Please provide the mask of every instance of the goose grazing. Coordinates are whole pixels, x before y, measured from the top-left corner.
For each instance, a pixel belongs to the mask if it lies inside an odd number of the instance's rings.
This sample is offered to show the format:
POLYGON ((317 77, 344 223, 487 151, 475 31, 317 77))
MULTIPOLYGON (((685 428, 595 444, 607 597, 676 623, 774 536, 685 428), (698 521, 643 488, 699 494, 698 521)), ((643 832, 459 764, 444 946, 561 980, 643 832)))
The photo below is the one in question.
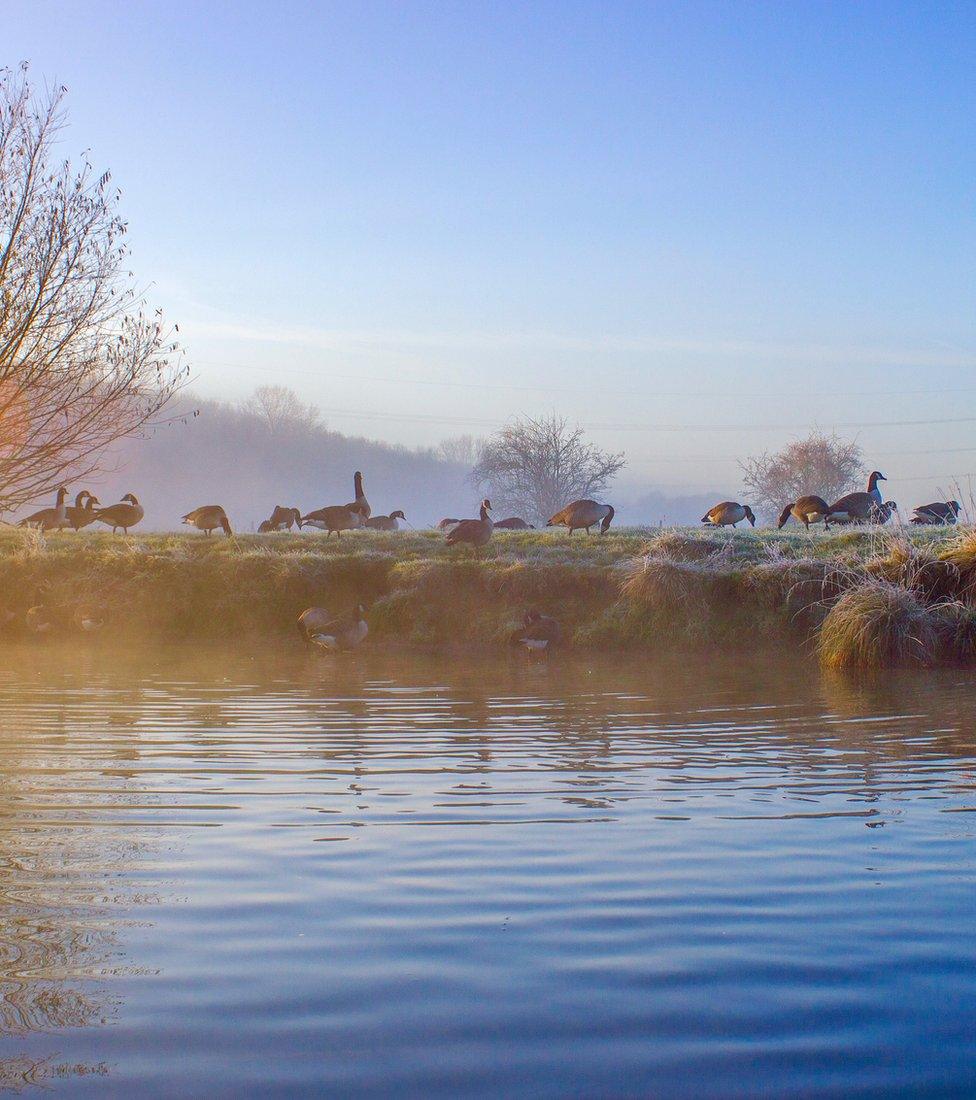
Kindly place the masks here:
POLYGON ((233 534, 227 515, 221 505, 206 505, 197 508, 182 517, 183 524, 194 526, 209 537, 216 528, 222 528, 227 535, 233 534))
POLYGON ((559 621, 536 610, 531 610, 524 616, 523 625, 510 635, 510 645, 519 646, 530 652, 546 652, 561 645, 563 641, 563 630, 559 621))
POLYGON ((535 530, 534 526, 530 524, 520 517, 509 517, 501 520, 496 521, 494 525, 496 529, 517 530, 535 530))
POLYGON ((583 528, 589 535, 591 527, 599 523, 601 536, 606 533, 615 514, 614 507, 587 499, 572 502, 549 519, 546 526, 567 526, 571 535, 576 529, 583 528))
POLYGON ((386 516, 377 516, 368 518, 365 523, 366 529, 394 532, 399 530, 398 520, 406 520, 405 513, 401 510, 397 510, 386 516))
POLYGON ((911 523, 918 525, 952 525, 956 523, 961 509, 959 502, 955 500, 944 502, 935 502, 916 507, 911 523))
POLYGON ((42 509, 25 518, 18 523, 19 527, 38 529, 42 531, 59 530, 68 525, 66 502, 67 490, 64 486, 57 490, 56 503, 54 507, 42 509))
POLYGON ((299 528, 309 526, 326 531, 326 537, 334 532, 338 538, 342 530, 354 530, 362 528, 365 522, 365 518, 355 505, 335 505, 325 507, 300 517, 299 522, 299 528))
POLYGON ((77 531, 93 523, 96 518, 95 506, 100 505, 100 500, 87 490, 83 490, 76 496, 74 505, 66 507, 66 517, 70 526, 77 531))
POLYGON ((447 530, 458 525, 462 520, 455 518, 443 518, 437 523, 437 528, 441 530, 447 530))
POLYGON ((808 495, 800 498, 795 502, 786 506, 783 510, 776 525, 781 530, 788 521, 791 515, 800 522, 809 530, 810 524, 824 520, 825 527, 829 526, 827 520, 831 510, 829 505, 820 497, 815 495, 808 495))
POLYGON ((488 543, 493 533, 494 525, 490 517, 491 503, 486 497, 481 503, 479 519, 463 519, 447 533, 446 540, 447 545, 452 546, 466 543, 472 546, 480 548, 488 543))
POLYGON ((300 527, 301 519, 301 513, 299 509, 276 505, 270 518, 262 522, 258 528, 258 533, 265 533, 286 530, 290 530, 296 524, 300 527))
POLYGON ((133 493, 127 493, 119 503, 97 510, 95 518, 99 521, 111 527, 114 534, 120 527, 127 535, 129 528, 139 523, 144 518, 144 510, 133 493))
POLYGON ((354 475, 354 484, 355 500, 345 506, 359 512, 365 521, 371 517, 371 509, 367 499, 364 493, 362 475, 360 471, 356 471, 354 475))
POLYGON ((756 520, 754 514, 749 506, 733 502, 722 502, 710 509, 702 519, 702 523, 716 527, 722 527, 728 525, 736 527, 737 523, 745 519, 754 527, 756 520))
POLYGON ((307 634, 308 642, 331 651, 352 649, 361 644, 368 634, 368 628, 362 604, 358 604, 352 613, 342 619, 332 620, 331 624, 324 624, 318 628, 312 628, 307 634))

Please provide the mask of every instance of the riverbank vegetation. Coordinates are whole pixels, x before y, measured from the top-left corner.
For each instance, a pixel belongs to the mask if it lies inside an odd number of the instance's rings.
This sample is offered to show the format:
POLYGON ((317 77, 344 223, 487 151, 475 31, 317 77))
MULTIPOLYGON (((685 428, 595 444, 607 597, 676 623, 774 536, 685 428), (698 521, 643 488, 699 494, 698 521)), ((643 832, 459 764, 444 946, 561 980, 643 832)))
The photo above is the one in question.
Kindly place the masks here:
POLYGON ((108 636, 150 635, 161 639, 293 637, 296 616, 311 603, 339 613, 361 600, 367 605, 372 642, 436 645, 500 645, 530 606, 560 619, 575 648, 756 648, 785 642, 807 648, 829 666, 854 668, 973 661, 976 656, 976 533, 966 530, 863 529, 832 533, 624 529, 604 537, 569 536, 563 531, 497 533, 483 553, 449 549, 440 533, 351 533, 336 541, 308 534, 206 538, 192 535, 41 534, 9 529, 0 532, 0 618, 8 633, 23 633, 26 610, 41 604, 63 632, 84 621, 108 636))

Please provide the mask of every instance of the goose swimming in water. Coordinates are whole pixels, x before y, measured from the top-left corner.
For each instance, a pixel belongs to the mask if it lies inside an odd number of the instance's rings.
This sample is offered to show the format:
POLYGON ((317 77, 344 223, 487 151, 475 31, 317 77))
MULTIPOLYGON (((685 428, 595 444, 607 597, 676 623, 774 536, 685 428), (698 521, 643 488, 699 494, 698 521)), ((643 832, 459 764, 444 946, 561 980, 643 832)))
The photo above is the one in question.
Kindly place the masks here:
POLYGON ((776 525, 781 530, 792 516, 799 521, 809 530, 810 524, 824 520, 825 527, 829 526, 827 520, 831 510, 829 505, 820 497, 815 495, 809 495, 800 498, 795 502, 786 506, 783 510, 776 525))
POLYGON ((465 543, 477 547, 482 547, 490 541, 493 532, 494 526, 489 514, 491 507, 490 499, 485 498, 481 504, 479 520, 469 519, 461 520, 446 536, 447 545, 452 546, 465 543))
POLYGON ((723 502, 710 509, 702 519, 701 522, 710 526, 719 527, 730 525, 734 527, 743 519, 747 520, 753 528, 756 522, 754 514, 749 506, 733 502, 723 502))
POLYGON ((563 630, 559 621, 536 610, 530 610, 524 617, 522 627, 515 630, 510 637, 510 645, 519 646, 530 652, 545 652, 563 644, 563 630))
POLYGON ((43 531, 60 530, 68 525, 66 502, 67 490, 64 486, 57 490, 55 506, 40 510, 23 519, 18 523, 18 527, 31 528, 43 531))
POLYGON ((581 499, 571 503, 558 512, 549 519, 546 526, 568 526, 570 536, 577 529, 584 528, 589 535, 591 527, 599 523, 601 536, 606 533, 616 513, 611 505, 599 503, 589 499, 581 499))
POLYGON ((99 521, 111 527, 114 534, 120 527, 126 535, 129 529, 140 522, 144 517, 144 510, 134 494, 128 492, 119 503, 98 510, 95 517, 99 521))
POLYGON ((329 650, 346 650, 354 648, 361 644, 368 634, 368 628, 362 604, 357 604, 356 609, 343 619, 334 619, 331 623, 305 627, 307 639, 310 643, 329 650))

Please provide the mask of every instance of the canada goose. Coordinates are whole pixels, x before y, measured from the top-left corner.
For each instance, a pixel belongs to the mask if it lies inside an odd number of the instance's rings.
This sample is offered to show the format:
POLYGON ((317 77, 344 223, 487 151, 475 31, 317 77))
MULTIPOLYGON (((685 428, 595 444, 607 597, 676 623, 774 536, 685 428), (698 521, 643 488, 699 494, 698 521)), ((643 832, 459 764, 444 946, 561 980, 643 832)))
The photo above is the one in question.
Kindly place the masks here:
POLYGON ((577 528, 584 528, 589 535, 592 525, 600 523, 600 535, 605 534, 615 514, 614 507, 587 499, 582 499, 571 503, 550 518, 546 526, 567 526, 571 535, 577 528))
POLYGON ((510 517, 494 522, 495 529, 520 530, 535 530, 534 526, 528 523, 523 519, 519 517, 510 517))
POLYGON ((531 652, 539 652, 546 651, 561 645, 563 641, 563 630, 559 621, 536 610, 531 610, 525 614, 522 626, 514 631, 510 637, 510 645, 520 646, 531 652))
POLYGON ((494 526, 489 514, 491 507, 490 501, 486 497, 481 504, 479 519, 463 519, 452 529, 447 533, 446 540, 447 545, 452 546, 464 543, 477 547, 481 547, 487 544, 491 538, 494 526))
POLYGON ((882 505, 870 492, 856 492, 845 495, 830 506, 829 523, 834 524, 857 524, 871 522, 877 509, 882 505))
POLYGON ((96 518, 95 506, 100 505, 100 500, 87 490, 83 490, 76 496, 74 505, 66 507, 66 517, 70 526, 77 531, 93 523, 96 518))
POLYGON ((874 498, 875 502, 879 505, 883 503, 882 496, 877 484, 881 480, 888 480, 883 474, 875 470, 870 473, 868 481, 867 492, 874 498))
POLYGON ((56 503, 54 507, 40 510, 25 518, 19 522, 18 526, 38 529, 42 531, 59 530, 68 525, 66 502, 67 490, 64 486, 57 490, 56 503))
POLYGON ((718 527, 729 525, 735 527, 740 520, 747 519, 753 528, 756 522, 754 514, 749 506, 733 502, 723 502, 710 509, 702 519, 702 523, 718 527))
POLYGON ((311 526, 326 531, 327 535, 334 532, 338 538, 342 530, 354 530, 363 527, 365 519, 355 505, 336 505, 325 507, 302 516, 299 520, 299 527, 311 526))
POLYGON ((455 518, 442 518, 437 525, 438 529, 443 530, 448 530, 453 527, 458 525, 462 520, 455 518))
POLYGON ((951 525, 956 523, 961 507, 958 501, 951 500, 946 502, 935 502, 920 506, 914 509, 914 516, 911 522, 917 525, 951 525))
POLYGON ((405 521, 405 515, 402 510, 396 510, 388 516, 377 516, 366 519, 365 527, 369 529, 394 532, 399 530, 398 520, 401 519, 405 521))
POLYGON ((85 632, 93 632, 99 630, 104 624, 105 618, 103 612, 92 606, 77 607, 72 617, 76 627, 85 632))
POLYGON ((355 500, 349 503, 346 507, 354 509, 360 513, 364 520, 369 519, 371 515, 371 508, 365 496, 363 486, 363 479, 360 471, 356 471, 354 475, 354 482, 355 500))
POLYGON ((318 630, 314 628, 307 634, 309 642, 329 650, 349 650, 361 644, 368 634, 368 625, 366 621, 362 604, 357 604, 356 608, 348 615, 327 625, 323 624, 318 630))
POLYGON ((809 529, 810 524, 824 520, 825 526, 828 526, 827 519, 830 513, 830 507, 821 497, 814 495, 808 495, 800 498, 795 502, 786 506, 780 515, 777 526, 781 530, 788 521, 791 515, 799 521, 804 523, 805 527, 809 529))
POLYGON ((898 506, 896 502, 890 500, 884 502, 880 505, 876 505, 872 511, 872 522, 882 525, 886 524, 890 520, 892 515, 897 512, 898 506))
POLYGON ((194 526, 209 537, 216 528, 222 528, 227 535, 233 534, 227 515, 221 505, 207 505, 196 508, 182 517, 183 524, 194 526))
POLYGON ((57 624, 56 616, 44 605, 34 605, 27 610, 25 616, 25 626, 32 633, 38 635, 45 635, 53 632, 57 624))
POLYGON ((312 634, 321 633, 327 628, 335 624, 337 620, 325 608, 314 606, 306 609, 299 616, 297 622, 298 630, 304 641, 311 643, 312 634))
POLYGON ((139 523, 144 518, 144 511, 134 494, 128 493, 118 503, 97 511, 95 518, 106 525, 111 526, 114 534, 120 527, 126 535, 130 527, 139 523))
POLYGON ((301 513, 299 509, 276 505, 270 518, 262 522, 258 528, 258 533, 266 533, 276 531, 289 530, 297 523, 300 527, 301 513))

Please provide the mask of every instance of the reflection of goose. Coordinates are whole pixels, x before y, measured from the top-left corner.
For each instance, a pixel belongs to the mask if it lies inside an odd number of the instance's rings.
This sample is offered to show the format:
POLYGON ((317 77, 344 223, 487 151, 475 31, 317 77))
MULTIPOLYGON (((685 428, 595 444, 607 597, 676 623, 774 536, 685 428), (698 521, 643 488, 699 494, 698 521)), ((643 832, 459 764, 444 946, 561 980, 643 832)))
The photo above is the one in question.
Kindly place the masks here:
POLYGON ((75 531, 82 529, 95 521, 96 517, 95 506, 100 505, 100 501, 87 490, 83 490, 76 496, 74 505, 66 507, 66 516, 68 523, 75 531))
POLYGON ((194 526, 209 537, 216 528, 222 528, 227 535, 233 534, 227 515, 221 505, 206 505, 193 510, 182 517, 183 524, 194 526))
POLYGON ((729 501, 718 504, 708 511, 701 521, 702 523, 718 527, 729 525, 734 527, 745 518, 754 528, 755 524, 755 516, 749 506, 729 501))
POLYGON ((367 519, 364 526, 369 529, 376 530, 394 532, 399 530, 398 520, 401 519, 405 521, 405 513, 401 510, 397 510, 386 516, 377 516, 367 519))
POLYGON ((480 519, 466 519, 461 521, 447 533, 446 544, 452 546, 465 543, 477 547, 485 546, 491 538, 494 526, 489 514, 491 507, 490 501, 486 498, 481 502, 480 519))
POLYGON ((917 525, 951 525, 956 523, 961 507, 958 501, 951 500, 946 502, 935 502, 920 506, 914 509, 914 517, 911 522, 917 525))
POLYGON ((549 519, 547 526, 567 526, 571 535, 575 529, 583 528, 589 534, 591 527, 599 523, 601 535, 606 533, 615 514, 613 506, 586 499, 572 502, 549 519))
POLYGON ((67 510, 65 504, 67 489, 62 487, 57 490, 56 506, 37 511, 19 522, 18 526, 38 529, 42 531, 59 530, 67 525, 67 510))
POLYGON ((358 604, 351 614, 344 620, 333 620, 332 626, 324 626, 319 630, 313 630, 308 635, 308 639, 311 643, 329 650, 347 650, 357 647, 368 635, 368 625, 365 618, 363 605, 358 604))
POLYGON ((544 652, 563 644, 563 630, 559 621, 536 610, 530 610, 524 618, 522 627, 514 631, 510 637, 510 645, 520 646, 531 652, 544 652))
POLYGON ((830 507, 821 497, 814 495, 808 495, 800 498, 795 502, 786 506, 780 515, 777 526, 781 529, 788 521, 791 515, 799 521, 808 529, 811 523, 818 522, 822 519, 827 527, 827 518, 830 513, 830 507))
POLYGON ((144 518, 144 510, 133 493, 127 493, 119 503, 98 510, 95 518, 106 525, 111 526, 114 534, 120 527, 126 535, 129 528, 139 523, 144 518))

